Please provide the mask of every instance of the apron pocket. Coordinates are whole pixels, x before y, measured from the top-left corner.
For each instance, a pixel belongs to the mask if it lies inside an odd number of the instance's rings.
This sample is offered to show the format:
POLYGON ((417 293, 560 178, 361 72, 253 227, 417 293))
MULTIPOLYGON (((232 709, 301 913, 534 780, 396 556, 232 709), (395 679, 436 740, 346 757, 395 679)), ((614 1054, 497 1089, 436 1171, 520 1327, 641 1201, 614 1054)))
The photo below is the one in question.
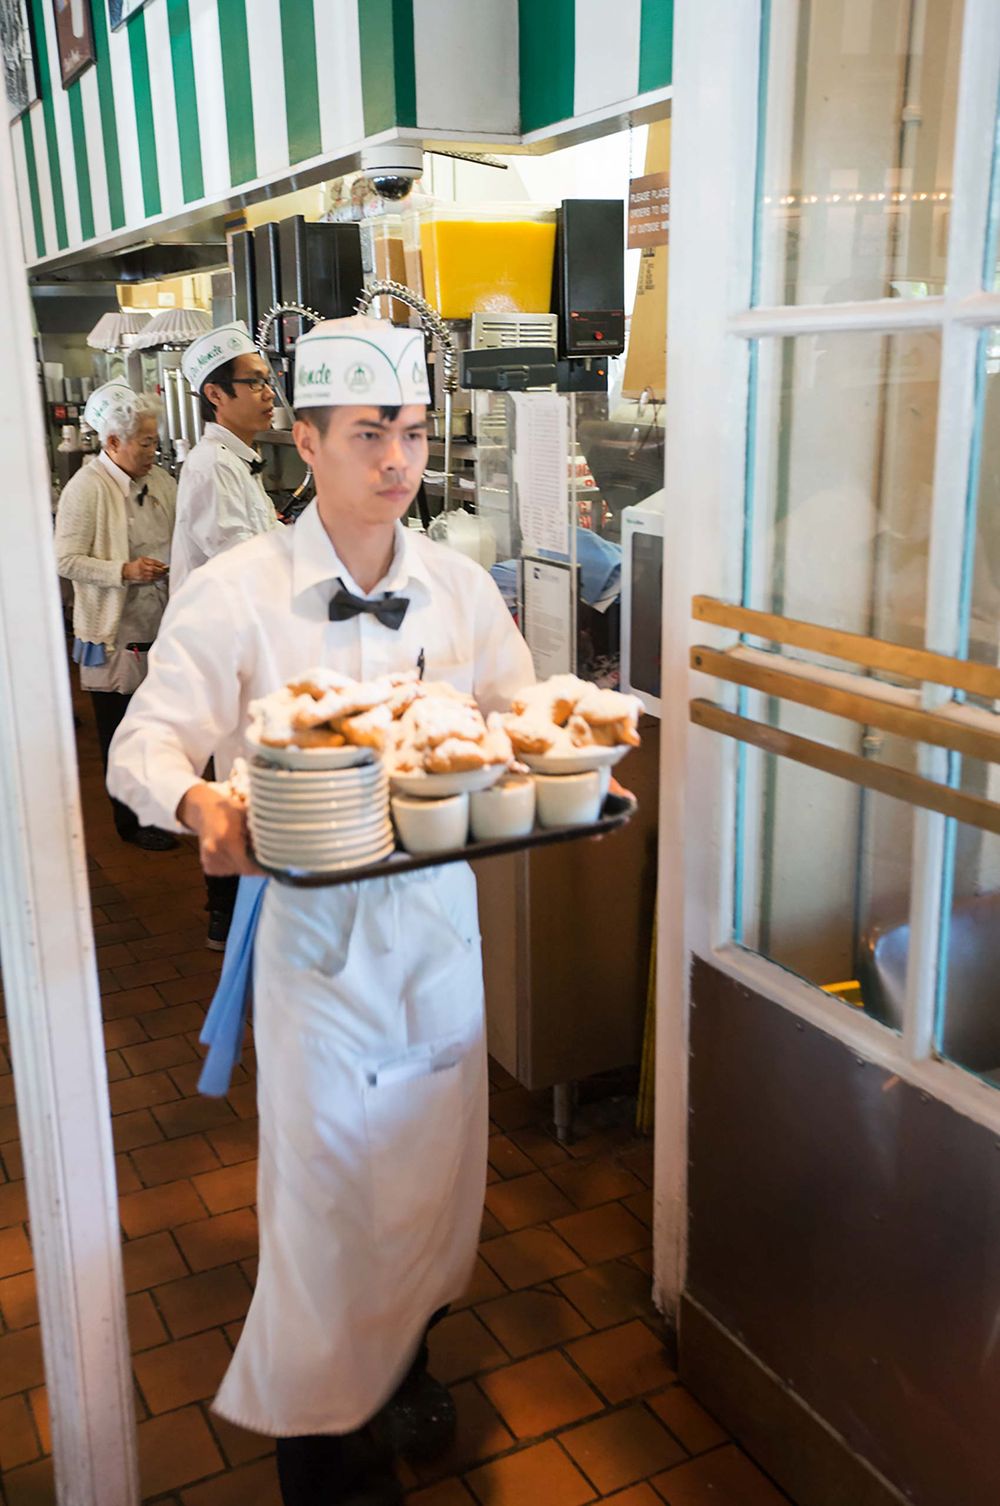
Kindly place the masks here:
POLYGON ((313 973, 325 981, 336 977, 345 969, 359 901, 357 885, 346 885, 335 889, 298 890, 271 883, 266 897, 261 926, 267 928, 266 934, 274 955, 282 957, 282 968, 285 973, 313 973))
POLYGON ((467 950, 477 947, 480 941, 478 894, 475 877, 468 864, 452 864, 432 872, 435 878, 426 891, 428 907, 451 934, 467 950))
POLYGON ((463 1067, 460 1053, 436 1068, 425 1055, 417 1062, 399 1062, 380 1069, 374 1082, 365 1083, 363 1096, 372 1183, 374 1233, 381 1240, 398 1242, 405 1248, 439 1238, 446 1206, 454 1193, 463 1140, 463 1067))

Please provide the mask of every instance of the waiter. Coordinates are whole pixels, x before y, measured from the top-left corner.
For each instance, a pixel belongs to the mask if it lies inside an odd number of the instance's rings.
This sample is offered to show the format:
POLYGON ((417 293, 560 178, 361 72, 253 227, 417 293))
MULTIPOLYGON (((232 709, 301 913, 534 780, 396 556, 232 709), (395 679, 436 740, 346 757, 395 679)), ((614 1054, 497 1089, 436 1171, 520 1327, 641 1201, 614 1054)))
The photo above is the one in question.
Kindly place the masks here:
POLYGON ((172 592, 178 590, 191 570, 238 543, 279 526, 273 505, 259 477, 264 463, 253 443, 257 434, 270 428, 275 396, 270 370, 244 324, 239 321, 215 328, 191 342, 184 354, 181 367, 190 387, 200 398, 204 433, 184 463, 178 490, 171 587, 172 592))
MULTIPOLYGON (((465 1290, 475 1257, 485 1182, 487 1102, 482 973, 474 877, 467 865, 455 865, 313 891, 268 884, 257 934, 253 976, 260 1126, 260 1272, 245 1329, 214 1406, 235 1424, 275 1437, 285 1506, 391 1506, 402 1499, 385 1446, 386 1403, 411 1396, 445 1416, 448 1398, 422 1371, 422 1343, 430 1319, 465 1290)), ((401 526, 427 461, 427 376, 420 334, 355 317, 317 326, 297 343, 294 438, 315 476, 317 496, 292 529, 273 532, 201 567, 171 601, 148 677, 112 747, 109 787, 153 821, 197 832, 207 873, 249 873, 242 810, 197 777, 214 750, 221 775, 241 748, 249 702, 320 664, 364 680, 426 662, 426 676, 474 694, 485 711, 500 708, 533 676, 531 659, 492 580, 477 564, 401 526)))
MULTIPOLYGON (((192 570, 238 543, 279 527, 275 511, 259 476, 264 463, 254 446, 255 435, 270 428, 275 401, 269 368, 242 321, 219 326, 194 340, 185 352, 181 366, 190 387, 199 397, 204 425, 203 435, 184 463, 177 496, 177 512, 172 551, 171 592, 177 591, 192 570)), ((236 896, 235 880, 206 876, 209 923, 207 945, 214 950, 224 949, 236 896)))

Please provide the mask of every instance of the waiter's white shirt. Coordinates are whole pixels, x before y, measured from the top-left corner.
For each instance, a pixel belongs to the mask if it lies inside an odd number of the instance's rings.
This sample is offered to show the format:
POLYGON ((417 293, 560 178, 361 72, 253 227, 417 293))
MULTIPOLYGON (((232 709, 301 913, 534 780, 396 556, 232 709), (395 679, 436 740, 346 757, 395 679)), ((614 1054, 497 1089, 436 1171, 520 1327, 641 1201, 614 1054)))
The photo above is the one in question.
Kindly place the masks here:
POLYGON ((351 593, 364 595, 337 555, 313 502, 292 528, 278 528, 204 564, 173 594, 149 660, 149 671, 111 745, 108 782, 111 792, 135 810, 142 822, 179 832, 175 809, 213 754, 218 778, 224 779, 235 757, 242 753, 250 700, 273 691, 314 665, 328 665, 364 681, 417 663, 423 650, 426 680, 442 679, 476 696, 484 712, 505 706, 516 691, 535 678, 530 654, 491 576, 475 562, 397 523, 395 553, 388 573, 369 595, 376 597, 388 591, 409 597, 410 605, 399 631, 390 631, 369 614, 331 624, 327 608, 340 580, 351 593))
POLYGON ((249 467, 260 460, 258 453, 221 424, 206 423, 202 439, 194 446, 182 469, 178 490, 176 518, 171 555, 170 593, 175 595, 189 574, 210 559, 240 543, 280 527, 273 505, 259 477, 249 467))

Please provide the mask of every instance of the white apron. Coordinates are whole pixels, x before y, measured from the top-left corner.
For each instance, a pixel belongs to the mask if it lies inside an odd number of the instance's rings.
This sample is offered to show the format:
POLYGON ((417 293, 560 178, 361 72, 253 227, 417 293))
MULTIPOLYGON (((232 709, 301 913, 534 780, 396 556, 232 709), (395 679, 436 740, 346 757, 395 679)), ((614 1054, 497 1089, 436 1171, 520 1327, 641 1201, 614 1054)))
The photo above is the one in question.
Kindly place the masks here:
POLYGON ((394 879, 311 891, 269 884, 257 935, 254 965, 254 1023, 258 1070, 260 1266, 257 1285, 241 1339, 214 1404, 217 1412, 239 1426, 271 1436, 348 1432, 365 1424, 386 1403, 409 1368, 431 1314, 465 1292, 474 1265, 485 1189, 488 1112, 482 975, 475 881, 467 864, 455 864, 394 879))

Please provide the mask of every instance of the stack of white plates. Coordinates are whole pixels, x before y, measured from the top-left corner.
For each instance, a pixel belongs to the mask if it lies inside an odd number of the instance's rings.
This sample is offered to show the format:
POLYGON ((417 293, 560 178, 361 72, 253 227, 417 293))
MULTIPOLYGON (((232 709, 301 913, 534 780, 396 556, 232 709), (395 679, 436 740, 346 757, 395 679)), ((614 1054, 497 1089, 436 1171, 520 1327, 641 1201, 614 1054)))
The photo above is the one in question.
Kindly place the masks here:
POLYGON ((378 862, 394 849, 394 836, 389 810, 389 783, 380 759, 359 766, 330 770, 306 770, 279 768, 254 758, 249 765, 249 827, 255 853, 263 867, 313 872, 331 872, 378 862))

